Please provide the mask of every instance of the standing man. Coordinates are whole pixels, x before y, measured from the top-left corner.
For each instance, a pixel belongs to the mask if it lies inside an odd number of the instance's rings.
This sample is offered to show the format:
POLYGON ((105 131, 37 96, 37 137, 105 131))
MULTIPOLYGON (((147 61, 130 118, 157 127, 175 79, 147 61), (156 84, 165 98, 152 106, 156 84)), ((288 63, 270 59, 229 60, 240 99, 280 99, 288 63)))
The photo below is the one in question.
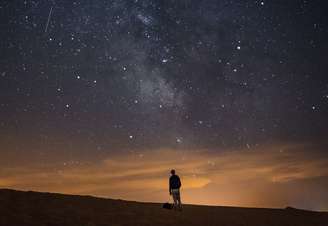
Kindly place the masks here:
POLYGON ((171 171, 171 175, 169 181, 169 191, 170 195, 172 195, 174 202, 174 208, 176 211, 177 207, 180 211, 182 210, 182 206, 181 202, 180 193, 181 182, 179 176, 175 174, 175 170, 173 168, 171 171))

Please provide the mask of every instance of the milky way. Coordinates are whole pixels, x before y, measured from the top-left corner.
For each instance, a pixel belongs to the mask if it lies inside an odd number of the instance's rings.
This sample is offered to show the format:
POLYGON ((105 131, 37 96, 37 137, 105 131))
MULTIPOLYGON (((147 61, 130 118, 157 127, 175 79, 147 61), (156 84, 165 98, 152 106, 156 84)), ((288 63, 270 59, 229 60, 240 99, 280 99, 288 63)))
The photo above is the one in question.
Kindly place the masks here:
POLYGON ((2 18, 1 47, 1 119, 2 143, 14 149, 21 149, 16 139, 24 137, 31 141, 31 147, 43 149, 45 145, 63 149, 75 146, 74 139, 93 153, 106 149, 166 147, 182 148, 236 146, 250 147, 266 142, 286 140, 322 139, 327 132, 328 86, 326 59, 327 55, 327 17, 319 4, 302 1, 279 2, 263 1, 120 1, 26 1, 18 2, 6 1, 1 3, 2 18))

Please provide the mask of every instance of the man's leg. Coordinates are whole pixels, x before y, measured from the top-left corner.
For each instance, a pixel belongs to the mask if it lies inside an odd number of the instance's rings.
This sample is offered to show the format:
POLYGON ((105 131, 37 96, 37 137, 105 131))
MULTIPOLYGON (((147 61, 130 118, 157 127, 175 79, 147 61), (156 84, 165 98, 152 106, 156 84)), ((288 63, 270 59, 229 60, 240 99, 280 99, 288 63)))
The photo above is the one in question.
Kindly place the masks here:
POLYGON ((177 199, 179 210, 182 210, 182 203, 181 202, 180 191, 177 196, 177 199))
POLYGON ((178 205, 178 200, 177 193, 176 192, 172 192, 172 195, 174 203, 174 207, 175 211, 178 205))

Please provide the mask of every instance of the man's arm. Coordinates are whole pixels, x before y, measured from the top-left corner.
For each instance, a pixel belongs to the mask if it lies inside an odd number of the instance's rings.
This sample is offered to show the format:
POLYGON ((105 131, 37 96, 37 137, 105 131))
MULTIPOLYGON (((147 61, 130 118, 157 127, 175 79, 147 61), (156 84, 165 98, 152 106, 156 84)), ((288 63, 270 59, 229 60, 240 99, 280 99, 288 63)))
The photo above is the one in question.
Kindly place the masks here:
POLYGON ((169 179, 169 193, 171 196, 171 179, 169 179))

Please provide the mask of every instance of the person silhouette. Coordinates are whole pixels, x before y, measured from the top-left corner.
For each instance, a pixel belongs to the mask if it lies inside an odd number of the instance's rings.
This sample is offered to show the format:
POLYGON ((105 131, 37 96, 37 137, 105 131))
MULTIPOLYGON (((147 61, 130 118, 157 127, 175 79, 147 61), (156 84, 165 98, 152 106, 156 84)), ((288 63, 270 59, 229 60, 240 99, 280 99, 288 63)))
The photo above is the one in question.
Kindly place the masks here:
POLYGON ((170 195, 172 195, 174 203, 174 209, 177 210, 177 209, 181 211, 182 209, 181 199, 180 194, 181 181, 178 175, 175 174, 175 170, 173 168, 171 171, 171 175, 169 179, 169 191, 170 195))

